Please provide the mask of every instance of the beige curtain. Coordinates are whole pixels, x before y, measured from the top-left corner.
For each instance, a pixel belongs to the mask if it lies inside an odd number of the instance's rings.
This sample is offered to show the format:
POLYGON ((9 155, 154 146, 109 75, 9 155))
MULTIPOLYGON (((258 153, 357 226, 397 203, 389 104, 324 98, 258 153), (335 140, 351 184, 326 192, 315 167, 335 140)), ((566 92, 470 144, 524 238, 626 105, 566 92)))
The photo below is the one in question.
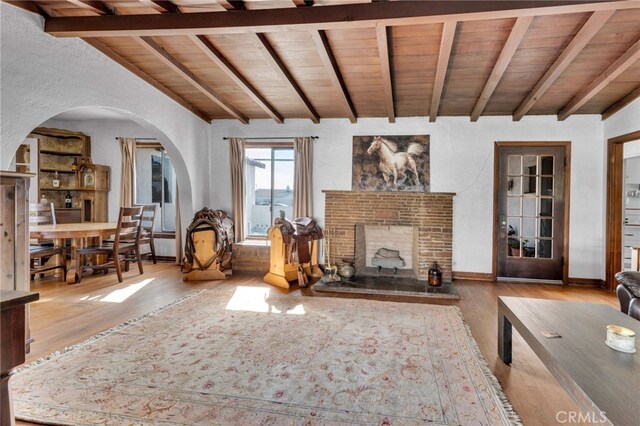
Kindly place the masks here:
POLYGON ((312 182, 313 144, 311 137, 302 137, 300 138, 294 138, 294 185, 293 218, 313 216, 312 203, 312 182))
POLYGON ((179 191, 178 185, 176 181, 175 200, 176 205, 175 218, 175 242, 176 264, 181 265, 182 263, 183 252, 182 237, 182 229, 180 212, 179 191))
POLYGON ((231 183, 232 195, 232 217, 234 224, 234 230, 235 242, 243 241, 245 237, 244 222, 245 185, 244 169, 245 155, 245 140, 240 138, 230 138, 231 183))
POLYGON ((122 162, 121 169, 120 192, 120 207, 132 207, 135 203, 135 156, 136 140, 133 138, 122 138, 118 138, 120 146, 122 162))

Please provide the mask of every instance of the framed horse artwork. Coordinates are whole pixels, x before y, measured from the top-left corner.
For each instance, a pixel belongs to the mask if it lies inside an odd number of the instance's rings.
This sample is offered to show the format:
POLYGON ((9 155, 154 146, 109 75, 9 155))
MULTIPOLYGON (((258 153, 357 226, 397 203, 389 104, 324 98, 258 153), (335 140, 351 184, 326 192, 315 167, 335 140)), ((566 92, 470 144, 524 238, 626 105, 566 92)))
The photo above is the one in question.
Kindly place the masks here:
POLYGON ((430 192, 430 162, 429 135, 419 135, 417 136, 353 136, 352 191, 389 191, 430 192))

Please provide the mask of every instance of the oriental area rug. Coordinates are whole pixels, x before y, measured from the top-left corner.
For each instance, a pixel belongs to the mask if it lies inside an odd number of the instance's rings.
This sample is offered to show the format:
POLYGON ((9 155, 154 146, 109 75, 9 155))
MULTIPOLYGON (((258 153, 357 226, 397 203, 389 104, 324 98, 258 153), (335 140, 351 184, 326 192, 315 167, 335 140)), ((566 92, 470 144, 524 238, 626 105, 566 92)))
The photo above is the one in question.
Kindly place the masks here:
POLYGON ((21 368, 11 380, 17 419, 51 424, 150 425, 174 424, 195 425, 415 425, 429 423, 444 425, 500 425, 521 424, 518 415, 512 410, 495 377, 490 372, 457 307, 331 298, 309 298, 270 294, 267 288, 239 287, 234 291, 203 290, 151 313, 111 329, 84 342, 21 368))

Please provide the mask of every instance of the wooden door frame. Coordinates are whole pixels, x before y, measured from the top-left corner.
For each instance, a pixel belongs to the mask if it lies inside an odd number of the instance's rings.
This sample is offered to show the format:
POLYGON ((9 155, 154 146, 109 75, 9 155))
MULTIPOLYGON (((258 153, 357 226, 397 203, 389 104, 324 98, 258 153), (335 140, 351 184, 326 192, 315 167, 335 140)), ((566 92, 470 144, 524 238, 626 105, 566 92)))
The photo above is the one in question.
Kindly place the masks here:
POLYGON ((564 148, 566 163, 564 174, 564 181, 565 193, 564 208, 563 257, 564 261, 562 266, 563 284, 567 284, 569 281, 568 271, 569 259, 569 237, 570 223, 569 219, 570 209, 570 185, 571 163, 571 141, 496 141, 494 145, 494 189, 493 212, 493 244, 492 277, 493 282, 497 280, 498 255, 499 220, 498 203, 499 179, 500 175, 499 166, 500 148, 507 147, 560 147, 564 148))
POLYGON ((623 201, 622 193, 623 177, 623 164, 624 160, 623 151, 623 144, 631 141, 640 139, 640 130, 622 135, 607 140, 607 155, 606 214, 606 250, 605 255, 606 271, 604 287, 609 290, 614 290, 616 281, 615 274, 622 270, 622 232, 623 221, 622 217, 623 201))

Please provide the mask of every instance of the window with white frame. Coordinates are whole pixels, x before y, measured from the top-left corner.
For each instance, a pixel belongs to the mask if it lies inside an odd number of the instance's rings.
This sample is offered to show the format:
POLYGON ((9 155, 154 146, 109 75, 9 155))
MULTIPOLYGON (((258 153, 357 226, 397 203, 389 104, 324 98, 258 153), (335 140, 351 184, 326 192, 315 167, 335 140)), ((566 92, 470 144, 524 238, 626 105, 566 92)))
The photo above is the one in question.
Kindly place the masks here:
POLYGON ((247 238, 267 236, 267 230, 280 215, 280 211, 284 211, 286 217, 291 219, 293 211, 294 177, 294 153, 292 144, 248 144, 245 149, 245 220, 247 238))
POLYGON ((171 159, 162 146, 155 144, 137 144, 136 149, 136 204, 156 204, 155 231, 160 232, 175 232, 176 194, 176 178, 171 159))

